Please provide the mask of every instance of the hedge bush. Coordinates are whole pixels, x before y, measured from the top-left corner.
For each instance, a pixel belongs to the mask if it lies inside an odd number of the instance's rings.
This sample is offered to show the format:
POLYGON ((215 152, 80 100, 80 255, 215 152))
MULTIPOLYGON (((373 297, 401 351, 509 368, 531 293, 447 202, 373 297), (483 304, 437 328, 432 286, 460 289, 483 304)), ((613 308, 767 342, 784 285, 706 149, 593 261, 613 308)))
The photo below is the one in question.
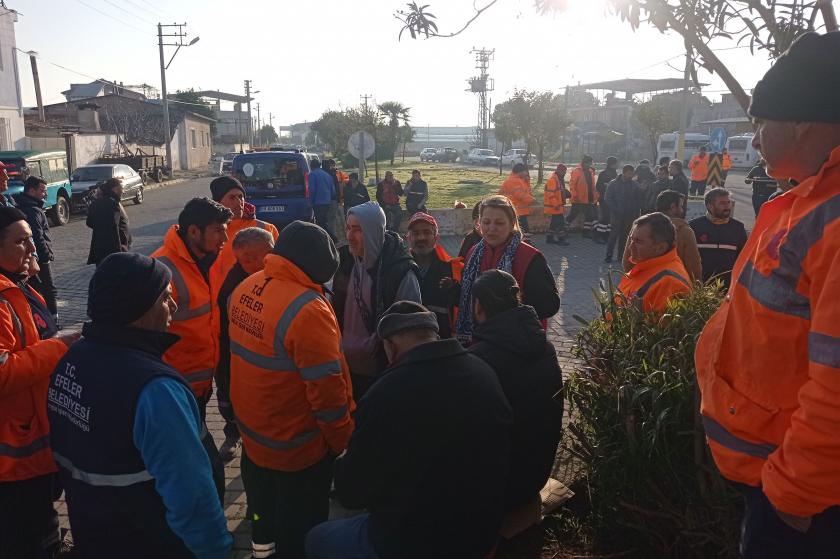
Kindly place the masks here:
POLYGON ((597 297, 604 317, 583 323, 574 351, 583 365, 572 374, 565 388, 572 413, 564 444, 565 450, 572 453, 584 464, 582 484, 588 504, 585 522, 605 546, 642 557, 736 557, 741 512, 739 497, 716 472, 699 421, 699 394, 695 380, 694 349, 703 326, 720 304, 721 296, 719 284, 695 288, 688 296, 670 301, 664 315, 643 314, 636 306, 616 306, 612 286, 597 297))

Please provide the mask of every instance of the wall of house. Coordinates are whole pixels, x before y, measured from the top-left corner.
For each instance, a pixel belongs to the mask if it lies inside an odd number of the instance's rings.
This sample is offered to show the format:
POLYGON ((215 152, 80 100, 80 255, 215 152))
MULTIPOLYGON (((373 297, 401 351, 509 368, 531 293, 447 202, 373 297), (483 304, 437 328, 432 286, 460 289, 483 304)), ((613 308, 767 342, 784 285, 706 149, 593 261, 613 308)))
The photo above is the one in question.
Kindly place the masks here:
POLYGON ((179 164, 176 168, 184 170, 205 169, 212 154, 212 141, 209 123, 187 115, 179 126, 176 134, 179 144, 179 164))
POLYGON ((18 21, 17 14, 13 11, 0 6, 0 150, 10 150, 25 149, 25 135, 21 102, 20 83, 14 24, 18 21))

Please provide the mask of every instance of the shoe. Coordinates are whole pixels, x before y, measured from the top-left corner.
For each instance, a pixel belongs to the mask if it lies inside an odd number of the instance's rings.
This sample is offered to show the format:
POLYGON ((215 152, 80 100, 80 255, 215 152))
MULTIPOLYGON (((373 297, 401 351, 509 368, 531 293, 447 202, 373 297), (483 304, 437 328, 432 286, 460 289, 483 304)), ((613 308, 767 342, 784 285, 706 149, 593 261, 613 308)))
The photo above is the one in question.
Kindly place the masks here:
POLYGON ((219 449, 219 455, 224 463, 230 463, 236 456, 238 451, 241 446, 241 439, 237 438, 227 437, 219 449))
POLYGON ((604 260, 605 263, 612 263, 612 257, 610 256, 606 256, 604 260))

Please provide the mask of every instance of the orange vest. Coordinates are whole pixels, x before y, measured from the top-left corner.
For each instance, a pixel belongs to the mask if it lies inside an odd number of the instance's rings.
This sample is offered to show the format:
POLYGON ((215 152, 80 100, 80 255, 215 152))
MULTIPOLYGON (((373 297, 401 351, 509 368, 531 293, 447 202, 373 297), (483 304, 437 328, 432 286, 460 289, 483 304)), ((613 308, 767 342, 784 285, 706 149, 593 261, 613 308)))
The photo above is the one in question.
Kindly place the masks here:
POLYGON ((563 215, 565 212, 564 206, 566 201, 565 190, 565 186, 554 172, 544 185, 544 194, 543 198, 545 215, 563 215))
POLYGON ((48 474, 57 470, 51 454, 49 442, 49 426, 46 407, 51 374, 68 348, 59 339, 40 340, 27 299, 21 289, 4 276, 0 275, 0 483, 24 480, 48 474))
POLYGON ((669 252, 661 256, 635 264, 628 274, 622 278, 618 289, 629 301, 641 304, 644 312, 663 312, 668 302, 674 295, 690 292, 691 284, 687 270, 676 252, 676 248, 672 248, 669 252))
POLYGON ((732 161, 731 157, 729 153, 724 153, 726 154, 722 154, 722 167, 721 165, 722 170, 726 171, 731 169, 732 167, 732 161))
POLYGON ((710 157, 707 153, 702 159, 698 153, 693 156, 690 160, 688 166, 691 171, 691 181, 705 181, 708 176, 708 170, 710 157))
MULTIPOLYGON (((452 258, 441 244, 437 244, 435 248, 435 252, 438 259, 443 262, 451 264, 452 274, 452 278, 455 282, 460 283, 464 267, 464 259, 461 257, 452 258)), ((449 311, 449 319, 451 331, 455 333, 455 324, 457 320, 458 308, 454 305, 449 311)))
POLYGON ((236 412, 238 425, 248 457, 261 467, 284 471, 299 471, 316 463, 330 451, 338 455, 345 449, 354 426, 350 413, 355 409, 349 371, 340 348, 340 331, 334 311, 325 298, 322 287, 311 281, 305 273, 285 258, 270 253, 266 258, 266 269, 251 276, 239 285, 231 295, 229 306, 231 355, 231 401, 236 412))
POLYGON ((591 194, 585 177, 583 168, 579 165, 572 170, 569 183, 569 189, 571 193, 571 204, 594 204, 598 202, 599 198, 599 194, 595 188, 596 182, 595 170, 591 168, 587 169, 591 177, 592 183, 591 194))
POLYGON ((836 318, 840 267, 840 146, 835 149, 819 173, 763 206, 748 241, 734 267, 731 286, 722 305, 703 330, 695 352, 698 382, 702 394, 701 413, 712 454, 723 477, 752 486, 761 486, 773 505, 785 513, 808 517, 840 503, 840 407, 840 321, 836 318))
POLYGON ((210 285, 203 277, 178 232, 178 225, 173 225, 165 235, 164 245, 151 255, 166 265, 172 273, 171 285, 174 299, 178 306, 169 331, 181 337, 164 355, 164 361, 178 371, 190 385, 196 397, 204 397, 212 387, 212 381, 218 355, 218 336, 213 336, 212 292, 218 293, 218 287, 212 286, 214 275, 210 274, 210 285))
POLYGON ((534 202, 534 198, 531 192, 530 184, 516 174, 511 174, 502 184, 498 193, 508 197, 516 209, 518 216, 526 216, 531 214, 531 210, 530 206, 534 202))

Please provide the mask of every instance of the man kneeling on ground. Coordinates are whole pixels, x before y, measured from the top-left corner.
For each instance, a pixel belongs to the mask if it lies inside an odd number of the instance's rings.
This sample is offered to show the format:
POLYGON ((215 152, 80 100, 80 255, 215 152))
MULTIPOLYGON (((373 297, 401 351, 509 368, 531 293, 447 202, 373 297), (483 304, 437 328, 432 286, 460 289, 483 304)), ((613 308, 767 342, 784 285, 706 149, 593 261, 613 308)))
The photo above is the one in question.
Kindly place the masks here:
POLYGON ((339 557, 391 559, 481 559, 495 547, 503 516, 512 414, 497 377, 487 364, 467 352, 456 339, 439 340, 437 316, 418 303, 399 301, 388 309, 377 327, 391 365, 361 401, 357 414, 357 426, 345 453, 335 464, 335 487, 338 498, 349 508, 367 508, 369 512, 353 518, 329 521, 314 528, 307 537, 307 558, 316 559, 339 557))

